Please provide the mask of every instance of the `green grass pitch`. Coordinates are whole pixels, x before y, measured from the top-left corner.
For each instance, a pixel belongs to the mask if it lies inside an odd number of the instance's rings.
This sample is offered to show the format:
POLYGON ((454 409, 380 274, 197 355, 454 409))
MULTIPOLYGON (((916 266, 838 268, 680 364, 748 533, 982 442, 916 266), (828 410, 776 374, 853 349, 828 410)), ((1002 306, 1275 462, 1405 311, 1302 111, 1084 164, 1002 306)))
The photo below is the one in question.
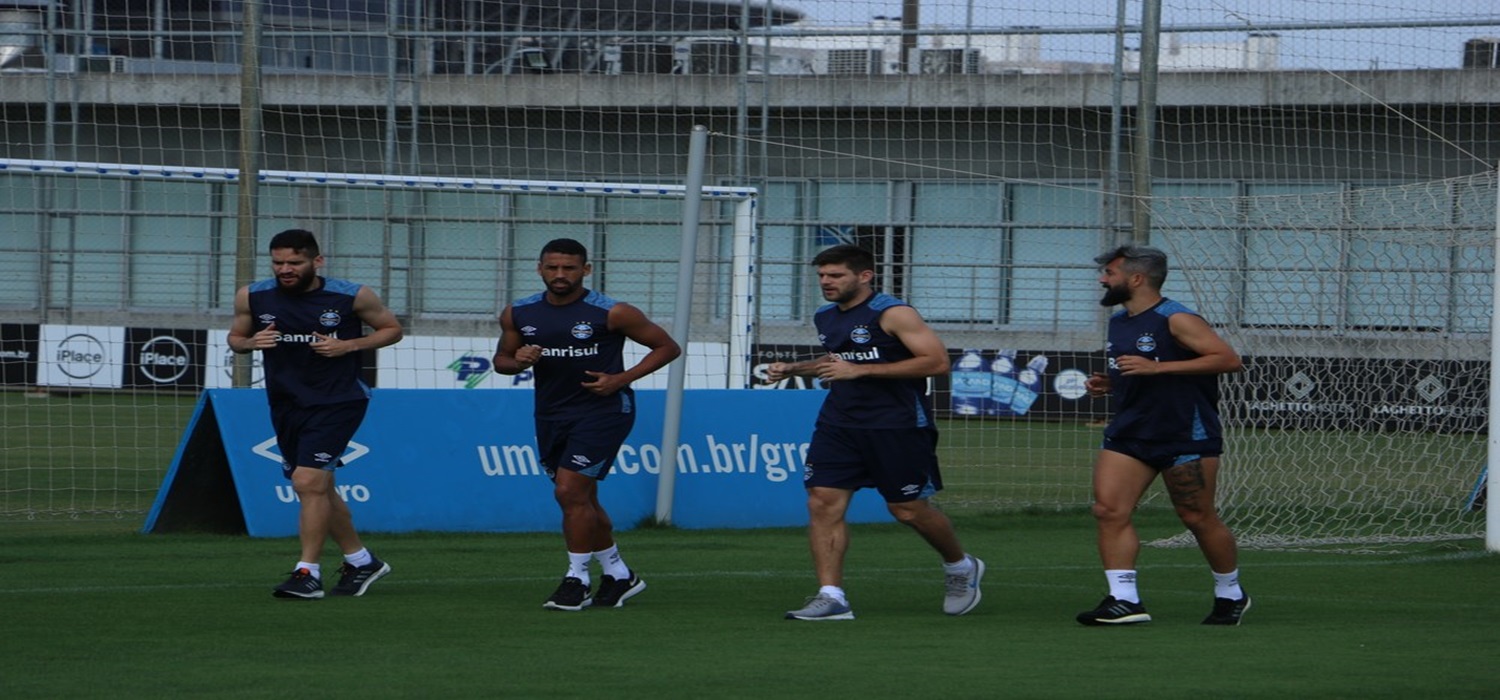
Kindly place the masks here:
MULTIPOLYGON (((1243 581, 1257 601, 1240 628, 1201 627, 1212 590, 1208 573, 1195 549, 1145 549, 1140 583, 1155 621, 1131 628, 1084 628, 1071 618, 1103 595, 1088 516, 1082 513, 957 517, 966 546, 989 563, 982 604, 972 614, 954 619, 941 614, 942 576, 933 554, 899 525, 854 525, 846 585, 858 620, 807 624, 780 618, 815 589, 803 533, 797 529, 694 531, 648 528, 620 534, 623 552, 650 587, 622 608, 563 613, 540 608, 566 565, 558 534, 370 534, 366 540, 395 570, 361 598, 285 602, 269 595, 297 553, 294 540, 201 535, 141 535, 133 522, 11 522, 0 526, 0 653, 6 697, 171 697, 858 698, 958 697, 963 698, 1336 698, 1491 697, 1500 682, 1492 593, 1500 583, 1500 557, 1484 554, 1478 542, 1422 545, 1376 555, 1249 551, 1243 554, 1243 581)), ((1162 537, 1177 529, 1171 517, 1147 512, 1142 534, 1162 537)))
MULTIPOLYGON (((951 509, 967 547, 989 564, 981 607, 960 619, 941 614, 942 578, 935 555, 897 524, 854 525, 846 583, 858 620, 809 624, 780 619, 816 589, 802 530, 695 531, 648 527, 621 533, 622 552, 650 586, 623 609, 560 613, 540 608, 566 566, 559 534, 369 533, 366 541, 395 568, 363 598, 284 602, 269 595, 296 557, 296 541, 210 535, 142 535, 141 520, 193 406, 191 397, 92 395, 38 399, 0 396, 0 555, 0 695, 18 698, 322 697, 685 698, 1343 698, 1492 698, 1500 684, 1493 592, 1500 587, 1500 560, 1477 540, 1405 545, 1372 554, 1249 550, 1242 554, 1243 581, 1257 601, 1240 628, 1209 628, 1197 624, 1210 607, 1211 579, 1196 549, 1144 549, 1140 583, 1155 622, 1122 629, 1083 628, 1072 619, 1105 593, 1086 508, 988 515, 966 505, 951 509), (44 503, 117 516, 31 520, 14 514, 44 503)), ((992 484, 965 477, 957 502, 983 501, 1010 483, 1040 482, 1065 469, 1076 480, 1058 488, 1087 493, 1087 462, 1098 433, 1080 426, 1059 426, 1014 436, 952 441, 944 458, 955 464, 1022 448, 1042 457, 1033 469, 1001 470, 992 484)), ((1171 515, 1155 503, 1141 510, 1142 536, 1149 541, 1181 532, 1171 515)))

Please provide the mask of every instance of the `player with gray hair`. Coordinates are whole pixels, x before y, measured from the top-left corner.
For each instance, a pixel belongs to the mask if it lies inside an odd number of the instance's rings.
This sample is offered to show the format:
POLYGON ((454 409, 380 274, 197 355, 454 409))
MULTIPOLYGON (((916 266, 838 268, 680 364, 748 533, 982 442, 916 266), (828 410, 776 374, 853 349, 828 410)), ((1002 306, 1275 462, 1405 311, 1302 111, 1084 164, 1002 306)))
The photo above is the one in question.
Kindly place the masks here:
POLYGON ((1217 513, 1214 499, 1223 440, 1218 408, 1218 374, 1241 371, 1242 359, 1195 311, 1160 294, 1168 270, 1167 255, 1154 247, 1123 245, 1094 259, 1100 266, 1101 306, 1124 306, 1109 319, 1106 349, 1108 372, 1094 374, 1084 384, 1090 396, 1112 396, 1114 412, 1093 468, 1094 514, 1097 527, 1097 544, 1110 592, 1096 608, 1079 613, 1076 618, 1083 625, 1122 625, 1151 621, 1138 593, 1136 563, 1141 543, 1131 517, 1146 489, 1160 475, 1181 522, 1191 531, 1209 564, 1214 581, 1214 606, 1203 625, 1238 625, 1252 601, 1240 585, 1235 537, 1217 513))

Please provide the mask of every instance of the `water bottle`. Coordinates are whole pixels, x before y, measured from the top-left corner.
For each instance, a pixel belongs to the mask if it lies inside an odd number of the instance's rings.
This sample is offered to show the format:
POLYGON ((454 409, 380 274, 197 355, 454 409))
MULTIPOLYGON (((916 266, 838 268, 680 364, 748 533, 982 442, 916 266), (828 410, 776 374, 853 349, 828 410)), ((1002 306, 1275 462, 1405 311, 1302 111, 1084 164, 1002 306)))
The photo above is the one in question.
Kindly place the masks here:
POLYGON ((983 415, 984 405, 990 395, 990 375, 985 369, 983 360, 978 350, 965 349, 957 360, 953 363, 951 375, 951 410, 956 415, 970 416, 983 415))
POLYGON ((992 415, 1012 415, 1011 405, 1017 385, 1015 360, 1016 351, 1012 349, 1000 349, 990 365, 990 391, 985 413, 992 415))
POLYGON ((1043 375, 1048 363, 1048 358, 1044 355, 1037 355, 1032 358, 1018 374, 1016 387, 1010 406, 1015 415, 1025 415, 1030 409, 1037 398, 1042 386, 1043 375))

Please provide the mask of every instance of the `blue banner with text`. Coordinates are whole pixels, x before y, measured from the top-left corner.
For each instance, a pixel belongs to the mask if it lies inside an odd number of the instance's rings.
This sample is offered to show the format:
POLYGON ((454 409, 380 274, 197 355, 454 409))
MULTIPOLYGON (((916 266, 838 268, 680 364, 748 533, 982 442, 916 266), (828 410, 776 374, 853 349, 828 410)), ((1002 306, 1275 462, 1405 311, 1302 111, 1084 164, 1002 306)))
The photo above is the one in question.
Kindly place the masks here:
MULTIPOLYGON (((353 510, 356 526, 363 531, 554 531, 560 529, 560 513, 536 456, 531 391, 479 392, 460 390, 376 390, 366 418, 345 455, 337 480, 338 490, 353 510)), ((806 452, 823 391, 691 390, 684 397, 672 523, 686 528, 736 528, 805 525, 807 518, 802 480, 806 452)), ((290 482, 283 475, 263 389, 211 389, 203 397, 217 426, 248 533, 253 536, 289 536, 297 533, 298 503, 290 482)), ((656 514, 665 391, 639 390, 636 427, 619 452, 612 472, 600 485, 600 498, 619 529, 627 529, 656 514)), ((877 493, 867 489, 858 493, 848 515, 851 522, 882 522, 891 519, 877 493)), ((184 466, 181 455, 169 472, 163 494, 184 466)))

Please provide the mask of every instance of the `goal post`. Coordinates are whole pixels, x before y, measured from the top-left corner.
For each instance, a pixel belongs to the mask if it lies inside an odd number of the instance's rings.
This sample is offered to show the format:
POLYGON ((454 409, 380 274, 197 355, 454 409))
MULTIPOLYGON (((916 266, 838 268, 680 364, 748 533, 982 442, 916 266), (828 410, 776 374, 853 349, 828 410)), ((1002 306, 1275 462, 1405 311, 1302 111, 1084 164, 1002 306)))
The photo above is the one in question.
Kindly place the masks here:
MULTIPOLYGON (((261 271, 269 238, 284 228, 303 227, 316 231, 328 262, 324 274, 371 285, 401 317, 407 334, 402 343, 381 350, 366 375, 379 388, 511 388, 488 365, 498 335, 494 316, 507 301, 536 292, 535 259, 543 243, 555 237, 576 237, 588 245, 595 270, 590 287, 637 306, 662 325, 694 329, 683 339, 682 382, 670 387, 664 370, 635 383, 639 389, 745 389, 749 384, 754 302, 755 188, 686 184, 441 177, 362 173, 262 170, 257 179, 265 203, 250 267, 261 271), (690 225, 696 229, 690 249, 678 244, 690 225), (419 299, 428 313, 410 311, 419 299)), ((175 413, 192 406, 170 398, 235 385, 233 360, 224 339, 236 277, 236 169, 0 158, 4 216, 32 238, 6 244, 56 261, 46 274, 7 263, 9 300, 53 297, 59 304, 42 304, 33 324, 14 324, 44 336, 25 353, 45 364, 70 337, 87 343, 99 366, 82 371, 43 371, 33 379, 37 397, 91 391, 106 423, 138 413, 148 392, 159 391, 175 413), (141 378, 149 343, 164 338, 181 353, 171 359, 193 368, 162 384, 141 378), (144 211, 135 209, 144 192, 169 194, 144 211), (54 236, 36 222, 44 218, 64 222, 54 236), (66 202, 58 211, 44 205, 44 196, 66 202), (66 286, 47 287, 52 279, 70 280, 66 286), (98 233, 86 229, 92 220, 102 224, 98 233)), ((80 512, 143 511, 162 463, 121 460, 109 486, 90 486, 84 465, 60 464, 69 486, 52 491, 6 486, 0 516, 41 517, 80 512)), ((153 418, 151 452, 162 459, 188 417, 176 415, 153 418)), ((46 424, 46 439, 66 447, 67 419, 46 424)), ((627 364, 645 351, 628 343, 627 364)), ((262 379, 257 365, 249 377, 255 387, 262 379)), ((111 438, 97 448, 107 451, 118 445, 111 438)))
MULTIPOLYGON (((1500 320, 1494 317, 1500 309, 1500 279, 1493 285, 1490 306, 1491 313, 1490 336, 1489 411, 1487 452, 1482 487, 1485 491, 1483 501, 1486 514, 1486 528, 1485 543, 1488 551, 1500 553, 1500 509, 1488 500, 1488 492, 1493 490, 1500 453, 1500 426, 1496 425, 1493 415, 1496 407, 1500 407, 1500 320)), ((1494 249, 1495 270, 1500 271, 1500 185, 1496 185, 1494 249)))
MULTIPOLYGON (((748 386, 750 341, 753 333, 755 208, 756 188, 700 185, 700 200, 707 203, 702 217, 722 231, 706 244, 709 251, 721 248, 730 251, 727 262, 715 254, 691 262, 728 263, 724 288, 730 298, 723 309, 702 309, 723 329, 727 358, 719 369, 691 378, 690 387, 741 388, 748 386), (727 213, 715 213, 718 207, 727 208, 727 213)), ((435 177, 386 174, 261 170, 257 181, 282 190, 268 195, 275 200, 296 199, 308 188, 341 188, 375 191, 462 193, 479 197, 509 195, 601 200, 648 199, 676 202, 685 199, 688 186, 683 184, 435 177)), ((200 199, 227 207, 223 193, 210 193, 208 185, 238 183, 238 169, 22 159, 0 159, 0 175, 35 176, 39 192, 53 190, 48 176, 79 180, 96 179, 168 181, 203 185, 200 199)), ((408 221, 419 218, 430 222, 463 221, 468 244, 479 240, 475 225, 493 224, 496 238, 519 222, 537 226, 537 232, 525 237, 541 242, 548 231, 560 231, 546 213, 523 216, 501 214, 503 207, 498 201, 473 204, 473 211, 437 213, 397 211, 397 218, 408 221)), ((271 233, 300 221, 349 219, 332 212, 299 212, 288 217, 270 213, 262 220, 252 262, 256 270, 271 233)), ((558 222, 603 228, 605 237, 611 224, 620 223, 622 235, 640 224, 627 219, 611 223, 607 213, 581 218, 564 207, 554 214, 558 222)), ((402 254, 380 248, 381 240, 364 240, 359 247, 359 258, 403 258, 402 254)), ((232 240, 220 240, 203 258, 222 268, 235 249, 232 240)), ((219 209, 205 219, 216 226, 202 234, 223 239, 227 234, 224 227, 233 210, 219 209)), ((652 265, 674 265, 682 261, 678 250, 664 250, 652 265)), ((39 209, 7 203, 7 210, 37 214, 39 209)), ((523 269, 536 251, 517 250, 523 269)), ((660 307, 659 314, 670 319, 676 310, 660 307)), ((660 227, 678 225, 680 220, 659 220, 660 227)), ((431 204, 412 202, 415 207, 430 208, 431 204)), ((644 281, 631 278, 632 287, 644 281)), ((38 251, 46 244, 38 238, 38 251)), ((415 263, 407 253, 405 263, 415 263)), ((213 303, 204 297, 198 304, 213 303)), ((381 290, 389 298, 392 290, 381 290)))

